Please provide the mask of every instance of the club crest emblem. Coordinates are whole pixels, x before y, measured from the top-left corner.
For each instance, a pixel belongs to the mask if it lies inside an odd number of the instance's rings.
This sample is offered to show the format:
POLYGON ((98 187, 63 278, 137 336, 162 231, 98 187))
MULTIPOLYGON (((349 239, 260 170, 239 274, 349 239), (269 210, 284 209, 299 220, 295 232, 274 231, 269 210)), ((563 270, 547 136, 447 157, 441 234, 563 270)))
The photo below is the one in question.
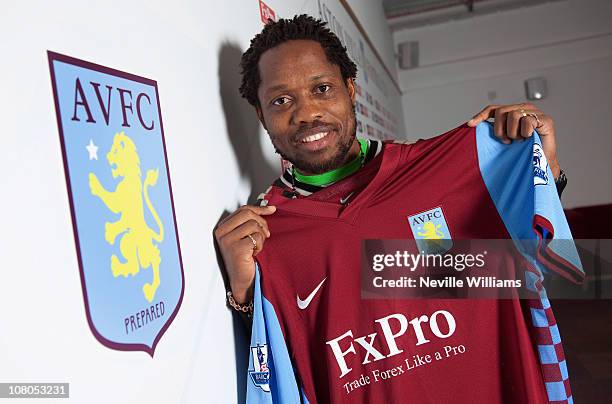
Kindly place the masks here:
POLYGON ((548 175, 547 171, 548 169, 548 165, 547 160, 542 148, 538 143, 534 143, 533 148, 533 158, 534 180, 534 185, 544 185, 548 184, 548 175))
POLYGON ((407 217, 414 238, 417 244, 419 251, 430 254, 443 253, 449 250, 453 245, 451 235, 441 207, 436 208, 407 217))
POLYGON ((158 342, 178 312, 184 291, 184 279, 170 183, 156 82, 62 55, 48 52, 58 123, 80 272, 81 282, 88 323, 95 337, 104 345, 117 350, 141 350, 153 355, 158 342))
POLYGON ((249 370, 249 374, 253 383, 264 391, 266 392, 270 392, 269 382, 270 380, 270 371, 268 367, 268 352, 266 344, 251 347, 251 359, 253 366, 253 370, 249 370))

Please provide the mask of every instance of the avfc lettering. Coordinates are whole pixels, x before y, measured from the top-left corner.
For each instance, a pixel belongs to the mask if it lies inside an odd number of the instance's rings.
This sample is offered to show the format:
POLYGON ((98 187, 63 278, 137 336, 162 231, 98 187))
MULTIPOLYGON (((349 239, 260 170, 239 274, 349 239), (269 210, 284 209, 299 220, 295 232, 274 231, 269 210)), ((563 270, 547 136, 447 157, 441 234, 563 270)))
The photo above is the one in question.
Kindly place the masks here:
MULTIPOLYGON (((90 80, 89 84, 95 96, 101 117, 97 117, 98 121, 103 118, 107 126, 109 125, 112 111, 111 105, 114 105, 111 101, 114 93, 119 99, 120 111, 122 115, 122 127, 129 127, 133 124, 134 106, 135 108, 138 121, 143 128, 149 131, 155 129, 155 120, 147 117, 152 111, 151 99, 146 93, 142 92, 137 94, 135 98, 135 104, 133 94, 131 90, 105 85, 103 90, 101 90, 101 84, 90 80)), ((96 124, 97 122, 92 113, 92 108, 79 78, 77 76, 74 86, 74 97, 72 121, 80 121, 85 117, 85 122, 96 124), (81 116, 84 112, 86 116, 81 116)))
POLYGON ((425 337, 422 324, 429 324, 429 329, 434 336, 441 339, 448 338, 453 335, 456 329, 456 323, 452 314, 444 310, 440 310, 433 313, 430 317, 424 314, 409 321, 403 314, 397 313, 375 320, 380 326, 384 343, 388 349, 388 354, 384 354, 375 347, 375 341, 380 340, 379 333, 375 332, 355 339, 351 330, 325 343, 329 345, 339 367, 341 378, 350 373, 352 369, 347 363, 347 358, 358 355, 353 342, 357 343, 363 356, 362 364, 366 364, 394 356, 403 352, 396 340, 407 332, 410 326, 416 339, 415 346, 426 344, 431 341, 425 337), (444 324, 448 331, 443 333, 440 328, 440 324, 444 324), (348 343, 342 341, 348 339, 348 343))
POLYGON ((431 221, 435 218, 436 219, 442 218, 442 213, 440 209, 436 209, 424 213, 419 215, 412 216, 410 219, 411 219, 411 223, 413 226, 418 225, 422 225, 427 222, 431 221))

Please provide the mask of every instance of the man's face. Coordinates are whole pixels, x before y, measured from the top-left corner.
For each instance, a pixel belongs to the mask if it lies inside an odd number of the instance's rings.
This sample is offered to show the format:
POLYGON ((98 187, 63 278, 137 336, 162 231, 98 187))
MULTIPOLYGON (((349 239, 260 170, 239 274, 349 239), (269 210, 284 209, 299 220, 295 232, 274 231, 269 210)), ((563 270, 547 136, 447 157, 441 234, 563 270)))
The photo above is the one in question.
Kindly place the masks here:
POLYGON ((359 152, 359 143, 355 142, 356 126, 354 107, 355 90, 352 80, 344 82, 339 66, 329 62, 322 47, 318 42, 310 40, 290 40, 263 53, 258 64, 261 81, 258 91, 260 105, 257 109, 258 116, 267 130, 273 144, 282 157, 289 161, 304 174, 318 174, 337 168, 354 158, 359 152))

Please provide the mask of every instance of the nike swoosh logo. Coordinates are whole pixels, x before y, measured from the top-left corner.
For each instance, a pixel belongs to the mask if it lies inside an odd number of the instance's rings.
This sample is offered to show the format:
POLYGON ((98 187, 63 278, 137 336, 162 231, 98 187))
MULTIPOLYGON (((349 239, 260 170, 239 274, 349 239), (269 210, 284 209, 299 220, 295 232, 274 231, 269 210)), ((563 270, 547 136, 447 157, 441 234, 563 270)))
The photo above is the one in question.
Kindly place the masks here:
POLYGON ((354 193, 355 192, 351 192, 349 195, 344 198, 341 198, 340 201, 341 204, 345 204, 348 200, 354 193))
POLYGON ((297 304, 299 309, 304 310, 307 308, 315 296, 316 294, 323 284, 325 282, 326 278, 324 278, 321 282, 310 294, 305 300, 300 299, 299 295, 297 295, 297 304))

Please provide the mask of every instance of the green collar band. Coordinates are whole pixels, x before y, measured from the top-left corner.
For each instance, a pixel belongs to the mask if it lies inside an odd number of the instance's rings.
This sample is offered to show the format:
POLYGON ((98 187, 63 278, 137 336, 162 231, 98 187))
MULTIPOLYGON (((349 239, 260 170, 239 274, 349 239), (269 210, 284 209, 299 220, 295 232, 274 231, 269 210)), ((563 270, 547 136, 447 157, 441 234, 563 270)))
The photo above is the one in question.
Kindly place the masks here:
POLYGON ((369 146, 367 140, 363 139, 356 139, 359 141, 361 150, 359 155, 353 160, 341 167, 318 175, 304 175, 300 173, 295 168, 293 171, 295 178, 299 181, 310 185, 321 186, 325 186, 338 181, 357 171, 361 167, 369 146))

